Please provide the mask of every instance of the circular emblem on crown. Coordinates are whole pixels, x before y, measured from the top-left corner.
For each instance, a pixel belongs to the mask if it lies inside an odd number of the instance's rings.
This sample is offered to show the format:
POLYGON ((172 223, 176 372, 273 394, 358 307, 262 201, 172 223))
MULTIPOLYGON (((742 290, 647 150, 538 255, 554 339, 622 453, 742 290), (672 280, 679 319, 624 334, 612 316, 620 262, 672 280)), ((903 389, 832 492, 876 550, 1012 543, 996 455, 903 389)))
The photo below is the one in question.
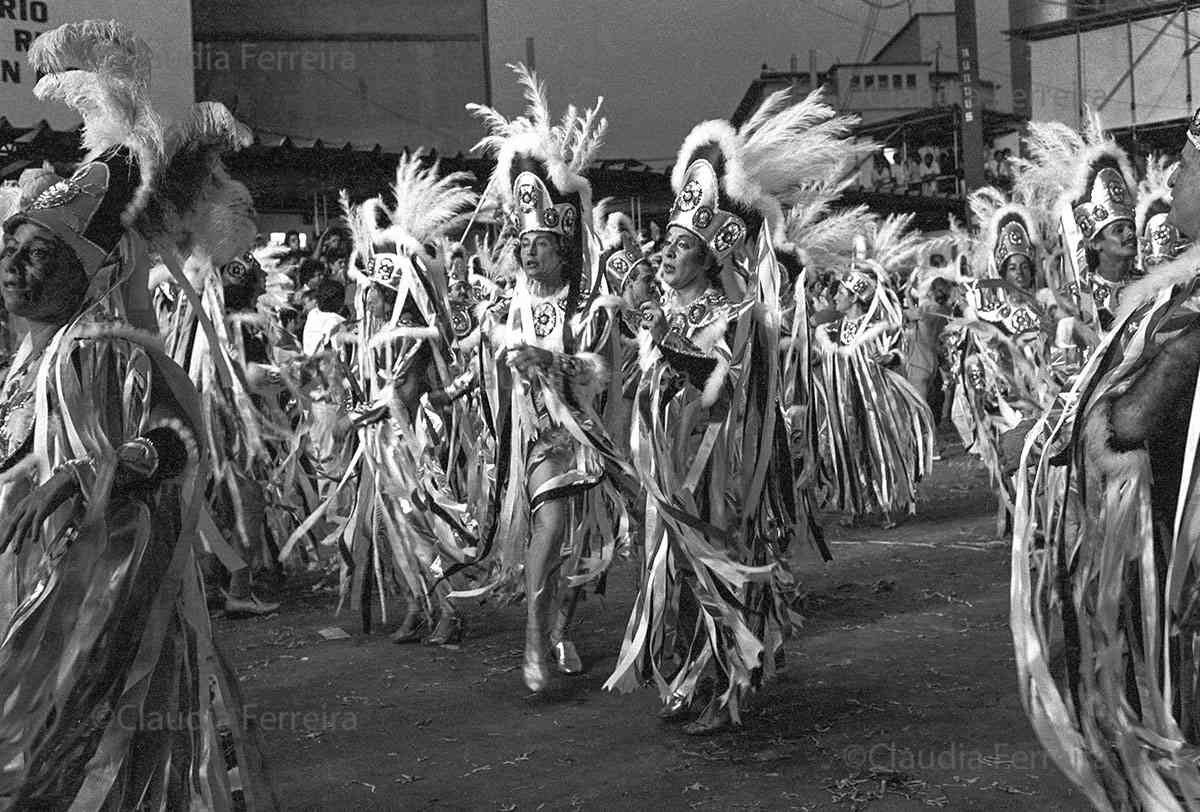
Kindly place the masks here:
POLYGON ((1109 197, 1116 203, 1120 204, 1126 202, 1127 190, 1124 183, 1114 180, 1110 180, 1106 185, 1106 189, 1109 197))
POLYGON ((1091 237, 1095 227, 1095 222, 1092 217, 1085 213, 1079 213, 1076 218, 1077 224, 1085 237, 1091 237))
POLYGON ((472 326, 472 321, 470 313, 468 309, 460 307, 451 308, 451 327, 456 337, 461 338, 470 333, 472 326))
POLYGON ((559 224, 559 212, 552 206, 543 210, 543 221, 547 227, 552 229, 557 227, 559 224))
POLYGON ((745 233, 745 228, 739 221, 731 220, 722 226, 713 239, 713 248, 717 253, 722 253, 728 250, 740 240, 741 240, 745 233))
POLYGON ((1093 209, 1093 217, 1095 221, 1101 222, 1109 218, 1109 214, 1108 209, 1104 206, 1098 203, 1093 209))
POLYGON ((535 184, 521 184, 518 190, 518 202, 523 208, 530 209, 537 208, 541 202, 541 192, 535 184))
POLYGON ((563 210, 561 217, 562 230, 568 235, 573 235, 577 224, 576 212, 573 206, 563 210))
POLYGON ((69 203, 81 194, 82 188, 72 179, 64 179, 55 183, 43 191, 30 206, 30 210, 40 210, 58 207, 69 203))
POLYGON ((706 206, 701 206, 695 210, 693 217, 693 223, 697 228, 702 230, 707 229, 713 219, 713 213, 712 209, 706 206))
POLYGON ((700 183, 695 179, 691 179, 685 185, 677 197, 675 204, 676 208, 683 211, 688 211, 698 206, 702 198, 703 189, 700 183))

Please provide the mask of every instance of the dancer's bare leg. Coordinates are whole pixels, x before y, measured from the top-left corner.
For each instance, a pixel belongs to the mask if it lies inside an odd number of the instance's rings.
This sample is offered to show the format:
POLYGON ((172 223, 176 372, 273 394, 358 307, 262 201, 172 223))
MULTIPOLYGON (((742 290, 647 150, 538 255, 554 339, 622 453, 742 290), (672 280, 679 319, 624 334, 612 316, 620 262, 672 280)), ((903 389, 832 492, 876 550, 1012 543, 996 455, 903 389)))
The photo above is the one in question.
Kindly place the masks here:
MULTIPOLYGON (((550 680, 546 654, 547 639, 556 606, 557 584, 561 559, 561 548, 566 532, 566 501, 552 499, 541 503, 533 512, 531 520, 531 535, 525 558, 527 617, 525 658, 523 673, 527 687, 534 691, 544 690, 550 680)), ((554 460, 546 460, 534 466, 530 473, 528 487, 531 495, 560 471, 560 467, 554 460)))

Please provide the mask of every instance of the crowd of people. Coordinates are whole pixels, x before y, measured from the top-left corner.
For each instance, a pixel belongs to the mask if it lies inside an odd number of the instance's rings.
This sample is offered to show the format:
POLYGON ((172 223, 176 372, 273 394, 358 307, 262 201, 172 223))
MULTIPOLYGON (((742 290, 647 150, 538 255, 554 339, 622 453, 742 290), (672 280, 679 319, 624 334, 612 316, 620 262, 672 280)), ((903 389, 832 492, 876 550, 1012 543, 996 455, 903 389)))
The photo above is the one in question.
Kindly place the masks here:
POLYGON ((598 107, 553 116, 541 81, 517 67, 528 108, 515 117, 472 104, 486 131, 478 148, 496 161, 485 189, 503 214, 485 237, 459 243, 485 203, 464 173, 445 173, 419 153, 399 158, 394 185, 367 201, 343 200, 343 217, 304 251, 298 233, 262 246, 248 190, 225 172, 219 156, 248 142, 246 130, 219 104, 199 103, 183 121, 162 123, 149 105, 145 47, 120 24, 84 22, 42 34, 29 52, 41 99, 69 103, 83 115, 85 157, 68 176, 35 169, 0 189, 5 237, 0 269, 8 344, 1 405, 0 690, 0 804, 19 808, 274 808, 255 730, 212 635, 205 593, 217 588, 229 614, 277 611, 253 593, 254 575, 314 569, 337 573, 341 601, 369 629, 386 623, 395 644, 470 644, 467 605, 526 602, 522 681, 533 693, 584 669, 573 636, 577 601, 622 576, 639 586, 606 689, 656 688, 664 721, 701 736, 739 725, 744 705, 783 664, 784 643, 797 629, 795 555, 829 556, 817 511, 893 526, 918 510, 918 484, 935 461, 937 425, 947 416, 991 473, 1013 548, 1012 620, 1023 703, 1053 758, 1097 805, 1168 807, 1200 783, 1192 752, 1196 729, 1194 402, 1200 356, 1189 236, 1200 232, 1200 119, 1177 167, 1157 161, 1139 185, 1124 154, 1093 119, 1083 133, 1057 123, 1031 123, 1027 158, 997 157, 996 184, 970 194, 977 229, 926 238, 906 218, 837 206, 863 161, 881 153, 820 97, 774 93, 739 129, 722 120, 698 123, 678 149, 669 218, 639 234, 628 216, 593 198, 587 172, 608 126, 598 107), (189 720, 178 728, 129 724, 155 715, 189 720))

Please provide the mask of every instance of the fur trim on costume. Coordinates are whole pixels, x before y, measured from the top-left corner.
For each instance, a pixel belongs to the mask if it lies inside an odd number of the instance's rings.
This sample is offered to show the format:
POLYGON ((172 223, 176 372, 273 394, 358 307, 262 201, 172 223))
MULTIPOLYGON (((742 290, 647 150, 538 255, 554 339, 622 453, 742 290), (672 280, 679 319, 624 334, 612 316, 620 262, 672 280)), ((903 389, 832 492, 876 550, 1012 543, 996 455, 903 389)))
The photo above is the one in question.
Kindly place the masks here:
POLYGON ((1096 163, 1104 159, 1108 159, 1115 163, 1121 174, 1130 195, 1136 194, 1138 183, 1127 154, 1115 141, 1107 139, 1102 142, 1090 145, 1081 153, 1074 177, 1071 184, 1066 190, 1072 205, 1078 200, 1090 197, 1092 184, 1096 174, 1094 167, 1096 163))
POLYGON ((1104 399, 1094 405, 1089 414, 1082 431, 1086 457, 1089 463, 1107 478, 1119 481, 1131 477, 1148 464, 1148 455, 1145 450, 1139 449, 1123 452, 1115 450, 1112 446, 1111 400, 1104 399))
POLYGON ((153 351, 165 352, 165 347, 160 337, 145 330, 139 329, 126 322, 112 321, 92 321, 78 323, 74 329, 74 338, 81 340, 95 340, 100 339, 125 341, 139 345, 153 351))
POLYGON ((576 354, 572 357, 579 365, 579 369, 569 382, 573 395, 578 403, 591 403, 607 386, 609 382, 609 368, 602 356, 594 353, 585 352, 576 354))
POLYGON ((1144 233, 1147 219, 1156 211, 1169 209, 1173 199, 1172 191, 1168 184, 1179 163, 1170 156, 1158 156, 1147 162, 1146 175, 1137 188, 1137 199, 1135 219, 1137 232, 1140 238, 1144 233))
POLYGON ((1173 260, 1154 267, 1147 276, 1125 287, 1121 294, 1121 301, 1117 316, 1117 321, 1141 305, 1154 299, 1161 291, 1170 289, 1176 285, 1190 283, 1200 272, 1200 245, 1195 245, 1173 260))
POLYGON ((701 396, 701 404, 706 408, 713 406, 720 397, 728 376, 730 365, 728 360, 719 353, 716 357, 717 364, 706 380, 701 396))

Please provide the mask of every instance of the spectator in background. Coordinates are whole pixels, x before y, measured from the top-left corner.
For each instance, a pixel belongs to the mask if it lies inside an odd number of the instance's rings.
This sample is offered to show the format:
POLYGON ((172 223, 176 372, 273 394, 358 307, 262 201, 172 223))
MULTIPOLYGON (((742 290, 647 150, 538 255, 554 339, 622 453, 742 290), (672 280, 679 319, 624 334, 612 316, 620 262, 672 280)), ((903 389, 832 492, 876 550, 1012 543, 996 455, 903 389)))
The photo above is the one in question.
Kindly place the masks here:
POLYGON ((924 170, 922 161, 919 153, 915 151, 910 153, 907 164, 907 193, 912 194, 919 194, 921 189, 921 181, 924 170))
POLYGON ((345 320, 342 312, 344 307, 345 285, 333 279, 324 279, 313 289, 314 309, 306 316, 302 342, 304 355, 314 355, 326 346, 330 336, 345 320))
POLYGON ((873 187, 877 192, 894 193, 896 189, 896 183, 891 164, 884 153, 881 151, 876 153, 871 163, 874 182, 873 187))
POLYGON ((295 253, 302 250, 300 234, 295 230, 290 230, 285 233, 284 242, 284 246, 291 252, 295 253))
POLYGON ((922 163, 921 178, 921 194, 930 198, 936 194, 936 179, 940 173, 936 161, 934 153, 930 150, 924 154, 924 159, 922 163))
POLYGON ((1000 154, 1000 150, 993 150, 985 153, 984 172, 984 178, 986 183, 990 185, 996 185, 998 182, 998 171, 1000 154))
POLYGON ((1013 177, 1011 162, 1011 150, 1006 148, 1002 150, 998 161, 997 174, 997 185, 1006 191, 1012 187, 1013 177))

